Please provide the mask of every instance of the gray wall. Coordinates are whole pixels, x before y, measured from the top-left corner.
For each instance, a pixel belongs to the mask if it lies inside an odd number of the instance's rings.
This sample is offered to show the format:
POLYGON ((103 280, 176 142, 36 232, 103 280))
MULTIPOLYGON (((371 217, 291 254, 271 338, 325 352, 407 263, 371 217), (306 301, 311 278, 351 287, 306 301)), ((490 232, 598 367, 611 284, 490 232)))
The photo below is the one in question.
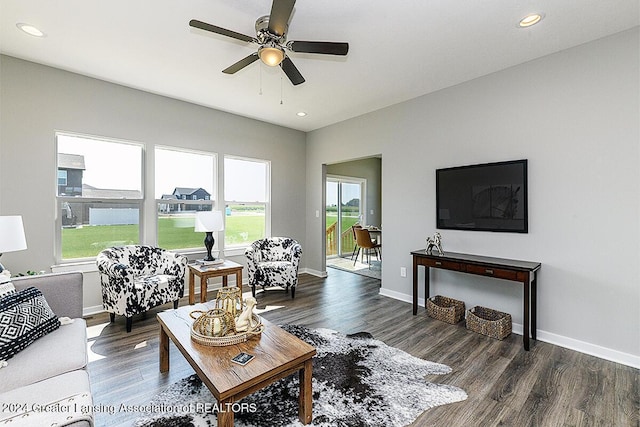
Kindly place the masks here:
MULTIPOLYGON (((225 154, 271 160, 272 200, 272 234, 293 236, 305 246, 305 218, 294 206, 305 206, 305 133, 155 95, 6 56, 0 56, 0 183, 0 203, 2 215, 19 214, 23 216, 28 250, 3 255, 2 262, 15 273, 28 270, 49 270, 54 263, 54 235, 56 158, 53 132, 57 130, 143 142, 148 156, 152 155, 155 144, 216 152, 219 156, 219 167, 225 154)), ((96 273, 87 273, 85 277, 85 309, 102 305, 96 273)), ((149 243, 155 234, 155 203, 151 197, 145 205, 146 239, 149 243)), ((150 186, 154 178, 154 167, 149 167, 145 172, 147 194, 154 194, 150 186)))
MULTIPOLYGON (((538 293, 538 338, 640 367, 640 180, 639 33, 637 28, 378 111, 309 133, 307 139, 307 245, 308 267, 324 271, 322 218, 315 218, 314 211, 321 208, 323 164, 382 153, 384 232, 383 294, 410 301, 412 285, 410 250, 424 248, 426 237, 435 233, 435 168, 523 158, 529 159, 529 234, 517 234, 442 230, 444 250, 542 262, 538 293), (408 277, 400 277, 400 267, 408 268, 408 277)), ((510 282, 443 271, 432 272, 432 292, 464 300, 468 306, 483 305, 512 313, 515 323, 522 324, 522 288, 510 282)))
MULTIPOLYGON (((288 234, 304 242, 304 266, 317 273, 325 273, 324 232, 323 198, 324 165, 382 154, 382 179, 385 255, 382 293, 399 299, 411 299, 411 276, 400 278, 400 267, 410 267, 410 250, 424 247, 424 238, 435 231, 435 168, 521 158, 529 158, 529 234, 442 231, 445 250, 540 261, 543 265, 539 278, 538 338, 640 367, 640 134, 639 33, 638 28, 549 56, 307 134, 298 132, 3 56, 0 60, 0 204, 2 215, 23 214, 29 250, 5 255, 1 259, 11 270, 48 269, 53 262, 55 163, 53 131, 63 130, 145 142, 150 149, 155 144, 172 145, 272 160, 272 234, 288 234), (289 208, 306 205, 306 218, 289 208)), ((508 282, 441 271, 433 273, 433 292, 462 299, 470 306, 481 304, 510 312, 520 324, 522 290, 508 282)), ((100 303, 98 286, 85 291, 85 307, 100 303)), ((156 206, 151 201, 146 206, 150 216, 156 206)), ((155 171, 146 170, 148 181, 155 171)))
POLYGON ((381 159, 377 157, 350 161, 327 165, 326 170, 327 175, 333 175, 366 179, 366 201, 365 205, 367 211, 365 216, 367 225, 381 226, 382 221, 381 206, 381 159))

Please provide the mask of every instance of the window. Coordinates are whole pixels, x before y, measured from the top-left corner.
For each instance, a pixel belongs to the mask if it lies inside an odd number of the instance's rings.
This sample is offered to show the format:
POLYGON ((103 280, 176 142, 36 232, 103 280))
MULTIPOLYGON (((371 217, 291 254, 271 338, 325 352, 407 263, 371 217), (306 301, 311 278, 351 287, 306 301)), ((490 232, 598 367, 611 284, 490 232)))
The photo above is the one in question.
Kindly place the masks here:
POLYGON ((57 199, 58 213, 56 242, 58 247, 56 257, 59 261, 72 259, 94 257, 103 249, 112 246, 138 243, 140 239, 140 223, 143 194, 142 190, 143 186, 143 145, 101 138, 61 133, 56 133, 57 157, 57 199))
POLYGON ((58 186, 66 186, 67 184, 67 170, 60 170, 59 168, 58 173, 58 186))
POLYGON ((225 226, 225 246, 246 246, 255 240, 266 237, 269 227, 270 219, 269 215, 270 209, 269 191, 270 187, 270 165, 269 161, 230 157, 225 156, 224 161, 225 226))
POLYGON ((204 233, 194 233, 195 215, 197 211, 211 211, 215 205, 215 167, 217 159, 216 154, 183 150, 169 147, 155 147, 155 195, 157 207, 157 245, 166 249, 180 249, 203 248, 204 233))

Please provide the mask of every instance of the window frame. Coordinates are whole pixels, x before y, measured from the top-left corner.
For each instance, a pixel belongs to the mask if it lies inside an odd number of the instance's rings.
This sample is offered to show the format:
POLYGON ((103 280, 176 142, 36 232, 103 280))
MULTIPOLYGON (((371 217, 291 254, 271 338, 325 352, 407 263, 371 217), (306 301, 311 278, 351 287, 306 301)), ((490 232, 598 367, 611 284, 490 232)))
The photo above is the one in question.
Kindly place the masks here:
MULTIPOLYGON (((239 204, 264 205, 265 215, 265 237, 271 237, 271 161, 266 159, 254 158, 245 156, 229 155, 223 155, 222 160, 221 177, 220 177, 222 197, 220 198, 221 206, 225 207, 229 204, 239 204), (238 200, 228 200, 225 189, 225 159, 239 160, 243 161, 261 163, 265 164, 265 202, 248 201, 238 200)), ((226 240, 226 235, 223 235, 223 242, 225 254, 229 256, 241 255, 250 244, 227 245, 226 240)), ((225 231, 227 219, 226 213, 222 216, 225 218, 225 231)))
POLYGON ((63 203, 93 203, 107 206, 112 205, 132 204, 137 206, 138 212, 138 244, 142 244, 144 225, 145 177, 146 147, 143 143, 102 136, 84 134, 75 132, 61 131, 55 131, 54 136, 54 144, 55 148, 54 153, 55 158, 53 172, 56 179, 52 180, 55 184, 55 200, 54 207, 55 211, 54 254, 54 258, 57 265, 69 264, 95 260, 97 256, 73 258, 63 258, 62 225, 62 218, 61 213, 63 203), (140 198, 102 198, 75 196, 60 196, 58 190, 58 140, 59 136, 64 136, 87 139, 133 146, 140 147, 141 153, 140 198))
MULTIPOLYGON (((154 171, 157 171, 156 153, 156 149, 207 156, 211 157, 213 170, 211 188, 212 192, 208 198, 202 199, 193 199, 184 194, 175 199, 156 199, 154 193, 155 203, 155 210, 154 214, 155 222, 155 235, 154 244, 158 247, 160 238, 159 221, 159 212, 161 204, 172 205, 211 205, 211 210, 215 210, 218 204, 219 197, 217 196, 219 192, 218 187, 218 166, 219 156, 217 152, 191 149, 173 146, 161 145, 154 145, 154 171)), ((169 248, 171 251, 182 254, 190 254, 203 252, 204 244, 200 246, 185 248, 169 248)), ((222 251, 222 244, 225 239, 220 237, 222 232, 214 232, 215 242, 213 250, 222 251)), ((155 193, 156 182, 154 173, 153 182, 155 193)))

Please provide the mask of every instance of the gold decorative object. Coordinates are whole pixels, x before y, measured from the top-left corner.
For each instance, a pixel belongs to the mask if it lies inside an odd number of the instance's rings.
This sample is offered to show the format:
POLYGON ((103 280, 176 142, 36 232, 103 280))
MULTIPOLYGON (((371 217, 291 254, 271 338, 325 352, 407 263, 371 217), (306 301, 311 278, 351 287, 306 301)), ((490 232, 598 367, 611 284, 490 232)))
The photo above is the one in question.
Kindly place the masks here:
POLYGON ((228 292, 219 293, 215 303, 216 308, 207 311, 195 310, 190 313, 191 318, 196 319, 191 329, 191 339, 200 344, 210 346, 223 346, 241 343, 246 341, 252 337, 260 335, 264 329, 261 319, 253 312, 256 302, 254 298, 250 297, 245 300, 245 304, 240 305, 242 312, 234 318, 228 310, 238 309, 237 305, 231 304, 235 299, 236 292, 231 287, 228 292))
POLYGON ((215 303, 216 303, 216 308, 223 309, 229 313, 234 318, 236 318, 239 310, 242 310, 242 295, 239 287, 223 287, 220 289, 218 291, 215 303))
POLYGON ((196 319, 192 327, 193 330, 206 337, 222 337, 235 331, 235 320, 228 312, 222 309, 215 308, 207 311, 197 310, 191 311, 190 316, 195 319, 196 319), (201 315, 196 316, 197 312, 201 315))

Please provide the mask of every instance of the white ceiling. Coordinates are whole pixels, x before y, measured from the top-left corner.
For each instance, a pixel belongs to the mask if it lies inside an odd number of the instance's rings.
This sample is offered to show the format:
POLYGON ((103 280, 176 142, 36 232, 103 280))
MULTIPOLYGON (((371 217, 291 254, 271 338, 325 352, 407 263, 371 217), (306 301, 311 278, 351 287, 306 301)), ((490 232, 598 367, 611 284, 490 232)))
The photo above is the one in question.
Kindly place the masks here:
POLYGON ((291 53, 291 57, 307 82, 294 88, 278 67, 274 69, 257 62, 232 76, 220 71, 256 50, 255 46, 188 27, 189 19, 196 19, 253 36, 255 19, 270 12, 272 0, 121 0, 99 1, 75 0, 0 0, 0 52, 12 56, 299 130, 309 131, 450 86, 639 25, 639 0, 401 0, 297 0, 289 26, 288 40, 348 41, 351 48, 347 57, 291 53), (539 24, 527 29, 516 28, 518 20, 530 12, 542 12, 547 16, 539 24), (26 23, 36 26, 47 35, 40 40, 17 30, 16 23, 26 23), (296 116, 299 110, 309 114, 303 118, 296 116))

